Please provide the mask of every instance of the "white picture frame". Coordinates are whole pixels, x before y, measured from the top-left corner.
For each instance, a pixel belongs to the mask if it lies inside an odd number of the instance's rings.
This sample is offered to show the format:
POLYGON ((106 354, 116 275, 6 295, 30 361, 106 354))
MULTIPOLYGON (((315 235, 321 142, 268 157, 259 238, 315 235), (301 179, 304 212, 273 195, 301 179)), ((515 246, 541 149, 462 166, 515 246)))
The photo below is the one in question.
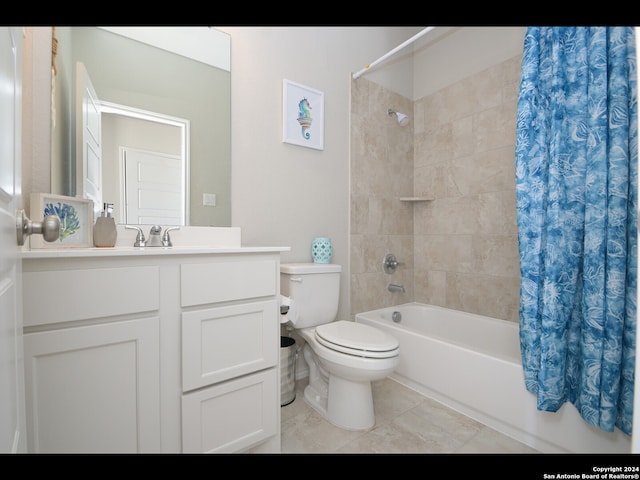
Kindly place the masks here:
POLYGON ((320 91, 289 80, 283 79, 283 142, 320 150, 324 150, 324 93, 320 91))
POLYGON ((30 198, 30 219, 35 222, 42 222, 45 215, 54 214, 60 218, 60 234, 58 239, 52 242, 46 242, 42 235, 30 235, 30 246, 34 249, 87 248, 93 247, 93 228, 94 216, 92 200, 46 193, 31 193, 30 198))

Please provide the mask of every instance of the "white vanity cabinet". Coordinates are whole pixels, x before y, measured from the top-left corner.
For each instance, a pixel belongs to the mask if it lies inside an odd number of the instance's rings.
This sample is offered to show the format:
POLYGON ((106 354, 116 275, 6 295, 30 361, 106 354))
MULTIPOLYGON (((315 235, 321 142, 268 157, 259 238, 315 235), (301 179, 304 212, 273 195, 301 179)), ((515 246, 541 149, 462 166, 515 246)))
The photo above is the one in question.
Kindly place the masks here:
POLYGON ((160 404, 159 325, 160 321, 159 266, 131 262, 127 265, 115 266, 103 259, 45 259, 23 261, 23 310, 26 400, 27 409, 28 451, 32 453, 147 453, 160 451, 160 404))
POLYGON ((277 373, 279 350, 278 294, 279 290, 279 258, 272 256, 238 256, 232 255, 181 265, 182 349, 182 444, 184 453, 227 453, 245 450, 270 438, 279 440, 279 377, 277 373))
POLYGON ((278 453, 280 449, 279 325, 278 304, 280 248, 243 248, 214 250, 174 249, 156 253, 151 249, 115 249, 87 249, 87 253, 64 251, 26 253, 23 257, 23 310, 28 449, 30 453, 160 453, 251 452, 278 453))

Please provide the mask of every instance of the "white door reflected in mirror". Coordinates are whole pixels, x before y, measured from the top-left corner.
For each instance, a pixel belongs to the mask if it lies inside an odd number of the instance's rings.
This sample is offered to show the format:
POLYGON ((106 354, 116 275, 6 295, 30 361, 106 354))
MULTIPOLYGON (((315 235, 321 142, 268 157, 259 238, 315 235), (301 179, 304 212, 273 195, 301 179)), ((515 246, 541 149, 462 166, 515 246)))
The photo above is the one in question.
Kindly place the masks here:
POLYGON ((178 118, 102 102, 103 186, 103 198, 107 201, 116 203, 114 214, 116 223, 135 224, 190 225, 189 184, 188 178, 190 161, 188 145, 190 136, 189 121, 178 118))
POLYGON ((82 62, 76 62, 76 69, 76 192, 83 197, 94 201, 94 216, 98 215, 103 203, 102 192, 102 136, 100 102, 85 66, 82 62))
POLYGON ((125 173, 124 178, 124 196, 121 202, 124 207, 124 220, 126 224, 180 225, 184 225, 184 202, 182 166, 182 162, 179 156, 126 148, 122 148, 123 169, 125 173))

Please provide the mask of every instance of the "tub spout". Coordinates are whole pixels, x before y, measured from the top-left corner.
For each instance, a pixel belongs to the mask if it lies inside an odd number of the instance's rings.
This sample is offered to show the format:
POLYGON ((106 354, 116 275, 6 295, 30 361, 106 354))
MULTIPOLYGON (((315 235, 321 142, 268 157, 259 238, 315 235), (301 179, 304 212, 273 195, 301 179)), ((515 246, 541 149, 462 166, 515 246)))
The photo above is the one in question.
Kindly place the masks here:
POLYGON ((390 283, 387 288, 389 292, 398 292, 405 293, 405 289, 403 285, 399 285, 390 283))

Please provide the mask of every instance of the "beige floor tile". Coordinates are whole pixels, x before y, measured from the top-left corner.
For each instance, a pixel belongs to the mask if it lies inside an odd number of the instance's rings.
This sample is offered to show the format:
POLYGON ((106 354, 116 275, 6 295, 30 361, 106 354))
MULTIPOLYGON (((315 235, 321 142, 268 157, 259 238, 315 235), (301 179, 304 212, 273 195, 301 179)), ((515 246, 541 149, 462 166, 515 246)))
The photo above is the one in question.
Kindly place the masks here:
POLYGON ((378 425, 391 420, 417 406, 425 400, 424 396, 394 381, 385 379, 381 381, 373 382, 372 387, 372 392, 374 400, 374 408, 376 416, 376 421, 378 425))
POLYGON ((442 450, 447 448, 441 438, 434 438, 424 437, 393 423, 385 423, 362 435, 343 446, 338 451, 339 453, 378 454, 409 454, 432 453, 444 453, 442 450))
POLYGON ((421 426, 423 431, 429 431, 430 428, 436 427, 445 431, 451 436, 455 438, 462 443, 468 441, 480 432, 483 427, 482 424, 452 409, 447 407, 436 401, 428 398, 423 398, 422 402, 409 412, 421 419, 421 426))
POLYGON ((296 381, 296 397, 293 403, 281 408, 281 450, 283 454, 466 454, 538 453, 537 451, 406 387, 390 379, 374 382, 372 386, 376 423, 374 427, 365 431, 351 431, 339 428, 328 422, 305 401, 303 392, 307 382, 307 378, 296 381))
POLYGON ((538 451, 520 442, 500 433, 488 427, 484 426, 480 432, 466 443, 455 453, 486 454, 491 454, 495 453, 506 454, 530 454, 539 453, 538 451))

